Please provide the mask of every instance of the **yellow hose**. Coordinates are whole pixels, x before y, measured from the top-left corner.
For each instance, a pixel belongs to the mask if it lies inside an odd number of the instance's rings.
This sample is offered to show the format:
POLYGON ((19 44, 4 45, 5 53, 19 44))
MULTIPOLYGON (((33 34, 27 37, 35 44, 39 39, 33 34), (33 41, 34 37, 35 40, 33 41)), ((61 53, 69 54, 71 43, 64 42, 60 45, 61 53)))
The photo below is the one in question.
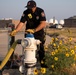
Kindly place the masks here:
POLYGON ((0 65, 0 70, 5 66, 11 56, 14 51, 17 44, 17 41, 15 41, 12 46, 8 52, 0 65))

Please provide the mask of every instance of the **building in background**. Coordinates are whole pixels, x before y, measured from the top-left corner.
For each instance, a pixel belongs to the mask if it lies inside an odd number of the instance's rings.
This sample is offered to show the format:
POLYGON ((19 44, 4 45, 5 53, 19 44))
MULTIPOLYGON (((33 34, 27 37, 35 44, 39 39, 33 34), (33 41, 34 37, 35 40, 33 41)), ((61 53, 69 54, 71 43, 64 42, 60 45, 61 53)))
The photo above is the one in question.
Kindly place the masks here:
MULTIPOLYGON (((11 24, 15 25, 15 28, 19 22, 19 20, 15 20, 10 18, 3 18, 5 19, 0 19, 0 28, 6 28, 11 24)), ((21 29, 24 30, 26 28, 24 27, 21 29)))
POLYGON ((20 20, 15 20, 8 18, 3 18, 5 19, 1 19, 0 22, 0 28, 5 28, 6 26, 6 29, 9 24, 13 24, 17 25, 19 21, 20 20))
POLYGON ((72 16, 74 17, 69 17, 68 19, 64 19, 64 23, 65 21, 64 26, 65 27, 76 27, 76 16, 72 16))

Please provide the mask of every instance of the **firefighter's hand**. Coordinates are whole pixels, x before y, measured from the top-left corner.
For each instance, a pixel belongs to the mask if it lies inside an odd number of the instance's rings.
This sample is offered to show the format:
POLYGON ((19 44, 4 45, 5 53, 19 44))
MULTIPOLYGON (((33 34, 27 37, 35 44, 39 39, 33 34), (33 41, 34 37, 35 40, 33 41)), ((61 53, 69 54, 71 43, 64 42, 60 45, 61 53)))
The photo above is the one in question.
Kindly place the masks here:
POLYGON ((35 29, 27 29, 26 32, 29 33, 35 33, 35 29))
POLYGON ((15 36, 17 32, 16 30, 12 31, 10 34, 11 36, 15 36))

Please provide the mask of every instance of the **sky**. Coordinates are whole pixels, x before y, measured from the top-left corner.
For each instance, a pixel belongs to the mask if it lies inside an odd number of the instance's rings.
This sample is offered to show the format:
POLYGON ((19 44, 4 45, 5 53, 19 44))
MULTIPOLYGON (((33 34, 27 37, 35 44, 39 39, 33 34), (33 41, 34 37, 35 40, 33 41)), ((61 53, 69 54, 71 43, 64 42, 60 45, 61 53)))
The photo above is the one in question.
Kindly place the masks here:
MULTIPOLYGON (((45 12, 46 16, 46 18, 48 21, 54 17, 55 17, 55 20, 56 18, 59 22, 59 20, 63 20, 76 15, 76 0, 35 0, 36 4, 37 2, 37 7, 43 8, 45 12)), ((30 0, 0 0, 0 19, 5 18, 14 18, 12 19, 20 20, 21 17, 24 10, 26 10, 25 6, 28 4, 26 3, 30 0)))

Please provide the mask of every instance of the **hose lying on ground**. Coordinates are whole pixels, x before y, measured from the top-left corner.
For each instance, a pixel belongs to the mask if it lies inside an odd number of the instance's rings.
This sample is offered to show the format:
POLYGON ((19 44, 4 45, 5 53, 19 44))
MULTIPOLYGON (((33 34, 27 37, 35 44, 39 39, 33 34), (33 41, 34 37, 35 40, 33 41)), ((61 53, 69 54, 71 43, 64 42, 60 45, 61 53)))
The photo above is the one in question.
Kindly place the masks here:
POLYGON ((11 47, 8 51, 8 52, 3 60, 0 65, 0 70, 2 70, 2 69, 6 64, 14 51, 17 44, 17 41, 15 41, 11 47))

